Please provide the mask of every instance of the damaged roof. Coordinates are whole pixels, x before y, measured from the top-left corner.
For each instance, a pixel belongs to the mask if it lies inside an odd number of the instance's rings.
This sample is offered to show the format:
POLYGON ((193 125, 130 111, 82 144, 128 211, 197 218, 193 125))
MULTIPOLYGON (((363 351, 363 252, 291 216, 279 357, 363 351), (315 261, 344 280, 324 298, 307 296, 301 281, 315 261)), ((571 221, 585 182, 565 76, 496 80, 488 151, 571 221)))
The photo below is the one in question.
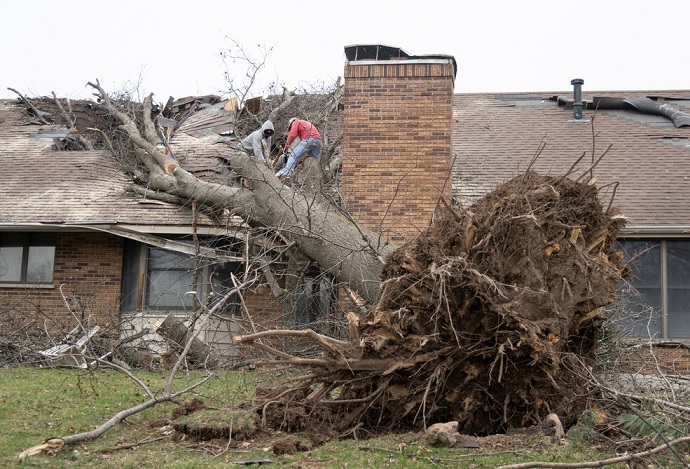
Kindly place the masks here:
POLYGON ((605 155, 592 171, 605 203, 612 201, 628 219, 627 231, 639 233, 690 233, 690 145, 690 91, 681 91, 629 91, 582 93, 583 110, 581 119, 575 119, 571 98, 574 92, 455 94, 454 99, 453 126, 453 194, 456 202, 466 205, 479 198, 499 184, 531 168, 542 174, 563 175, 582 157, 573 174, 586 180, 585 170, 606 151, 605 155))
MULTIPOLYGON (((180 226, 192 226, 192 212, 190 207, 146 198, 128 189, 131 183, 130 178, 121 171, 116 163, 102 151, 56 151, 53 142, 68 130, 63 127, 30 123, 24 107, 13 100, 0 100, 0 160, 5 176, 0 187, 0 228, 9 229, 43 225, 58 226, 113 226, 130 227, 142 232, 176 233, 180 226)), ((199 224, 211 226, 213 221, 204 214, 199 214, 199 224)))
MULTIPOLYGON (((690 233, 690 150, 690 91, 582 92, 582 119, 575 118, 572 91, 560 92, 455 94, 453 114, 453 195, 455 202, 466 206, 505 181, 531 168, 543 174, 564 175, 581 158, 573 173, 575 177, 581 176, 592 162, 606 152, 592 171, 605 203, 612 201, 629 220, 627 231, 642 233, 690 233)), ((126 189, 132 181, 101 151, 55 151, 51 145, 67 131, 64 127, 28 124, 24 107, 11 100, 0 101, 0 158, 7 177, 0 188, 0 223, 97 223, 140 224, 155 228, 190 225, 190 208, 143 198, 126 189)), ((232 175, 224 161, 234 155, 238 139, 234 132, 236 110, 223 101, 212 100, 199 107, 177 105, 176 125, 169 145, 186 170, 206 180, 225 184, 232 175)), ((337 110, 323 128, 329 141, 338 142, 342 134, 342 110, 337 110)), ((330 102, 325 94, 321 101, 312 98, 315 116, 330 102)), ((303 102, 285 110, 285 116, 305 114, 303 102)), ((202 214, 201 224, 213 222, 202 214)), ((275 128, 284 128, 281 118, 275 128)))
POLYGON ((199 110, 184 120, 175 131, 170 141, 170 147, 181 165, 190 173, 208 182, 223 184, 228 183, 232 175, 224 161, 232 157, 239 141, 234 132, 235 111, 231 109, 226 109, 227 100, 199 110))

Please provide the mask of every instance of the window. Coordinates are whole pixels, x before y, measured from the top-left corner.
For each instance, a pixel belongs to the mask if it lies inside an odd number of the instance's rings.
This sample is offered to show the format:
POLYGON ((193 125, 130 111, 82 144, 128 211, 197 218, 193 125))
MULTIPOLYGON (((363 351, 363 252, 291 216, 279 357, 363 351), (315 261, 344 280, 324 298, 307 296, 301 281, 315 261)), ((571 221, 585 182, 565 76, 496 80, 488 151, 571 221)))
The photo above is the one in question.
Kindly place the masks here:
POLYGON ((630 283, 632 289, 620 288, 619 295, 622 299, 624 314, 621 323, 622 329, 630 336, 641 338, 648 337, 663 339, 690 338, 690 240, 680 239, 658 240, 648 240, 633 239, 619 241, 627 260, 631 260, 630 265, 632 272, 630 283))
MULTIPOLYGON (((232 276, 241 277, 244 265, 240 262, 214 260, 207 268, 210 275, 210 289, 214 296, 210 303, 209 308, 213 307, 227 295, 230 290, 234 288, 232 280, 232 276)), ((233 315, 241 313, 241 305, 239 293, 233 293, 217 312, 217 314, 233 315)))
MULTIPOLYGON (((194 296, 186 293, 192 291, 196 280, 196 291, 199 299, 211 308, 233 288, 231 274, 240 275, 242 271, 242 262, 227 260, 223 261, 203 259, 200 265, 195 267, 195 259, 189 255, 143 244, 127 239, 125 246, 123 277, 123 294, 122 311, 128 311, 145 309, 158 310, 192 310, 196 306, 194 296), (213 292, 210 303, 206 301, 213 292)), ((217 313, 222 314, 232 314, 239 311, 239 296, 234 294, 217 313)))
MULTIPOLYGON (((193 290, 194 278, 194 259, 188 256, 154 247, 148 247, 148 258, 146 298, 146 306, 157 308, 175 308, 192 309, 195 303, 193 295, 185 293, 193 290)), ((202 279, 197 276, 197 294, 201 295, 200 283, 202 279)))
POLYGON ((0 283, 52 284, 54 270, 56 237, 54 233, 0 233, 0 283))
POLYGON ((326 332, 329 316, 333 308, 336 301, 334 284, 334 280, 330 275, 322 273, 318 268, 310 267, 300 280, 295 290, 295 326, 299 329, 311 328, 320 332, 326 332))

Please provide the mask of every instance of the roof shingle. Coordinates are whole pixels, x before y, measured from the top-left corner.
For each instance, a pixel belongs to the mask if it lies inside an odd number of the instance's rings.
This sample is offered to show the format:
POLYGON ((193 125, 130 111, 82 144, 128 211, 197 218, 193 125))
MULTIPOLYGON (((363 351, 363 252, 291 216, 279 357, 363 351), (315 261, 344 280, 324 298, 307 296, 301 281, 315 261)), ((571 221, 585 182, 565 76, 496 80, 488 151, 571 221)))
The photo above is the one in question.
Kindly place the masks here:
MULTIPOLYGON (((465 205, 477 199, 501 183, 525 171, 539 152, 531 168, 540 173, 555 175, 565 174, 580 156, 585 155, 575 169, 575 177, 579 176, 612 144, 610 149, 592 172, 604 203, 608 204, 615 191, 614 203, 628 219, 628 228, 690 228, 690 127, 676 127, 671 120, 659 115, 643 114, 634 109, 616 110, 583 110, 583 121, 574 121, 572 110, 565 109, 549 98, 560 93, 530 93, 521 95, 509 94, 455 94, 453 122, 454 182, 454 198, 465 205)), ((673 97, 665 102, 687 112, 690 107, 690 91, 656 92, 599 92, 588 95, 622 98, 639 97, 673 97)), ((583 94, 583 99, 593 99, 583 94)))
MULTIPOLYGON (((9 100, 0 101, 0 161, 4 175, 0 187, 0 223, 5 225, 29 223, 58 224, 119 224, 168 226, 191 225, 192 216, 190 207, 156 201, 153 205, 128 189, 129 179, 103 151, 53 151, 51 133, 47 133, 48 138, 39 137, 38 131, 50 129, 52 126, 24 125, 25 115, 22 107, 9 100)), ((199 223, 211 223, 203 214, 199 223)))

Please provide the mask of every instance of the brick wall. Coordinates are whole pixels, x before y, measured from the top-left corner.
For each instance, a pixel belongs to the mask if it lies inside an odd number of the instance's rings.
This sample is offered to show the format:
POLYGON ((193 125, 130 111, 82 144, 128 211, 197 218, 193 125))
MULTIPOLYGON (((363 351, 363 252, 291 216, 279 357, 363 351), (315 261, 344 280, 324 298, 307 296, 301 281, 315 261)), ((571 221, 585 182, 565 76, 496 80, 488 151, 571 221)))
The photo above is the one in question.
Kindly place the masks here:
POLYGON ((658 343, 650 350, 648 344, 638 348, 632 348, 622 357, 626 366, 625 371, 643 374, 655 375, 660 372, 673 375, 677 374, 684 375, 690 375, 690 347, 684 344, 662 343, 658 343))
POLYGON ((342 190, 346 208, 358 222, 396 242, 411 239, 427 227, 440 197, 451 199, 451 146, 454 67, 451 60, 422 60, 408 61, 347 62, 345 66, 342 190))
POLYGON ((123 242, 121 238, 103 233, 78 233, 60 233, 57 237, 53 286, 49 288, 0 288, 0 311, 4 315, 3 320, 11 317, 15 325, 34 320, 37 329, 42 331, 44 323, 48 329, 55 332, 76 327, 76 320, 67 307, 62 295, 66 297, 78 319, 88 319, 88 325, 100 325, 104 327, 118 323, 121 288, 123 242))
MULTIPOLYGON (((265 328, 270 329, 275 329, 284 328, 286 325, 284 320, 283 301, 286 300, 282 297, 276 297, 271 291, 269 285, 261 282, 258 286, 247 291, 243 295, 244 303, 251 316, 252 321, 260 325, 261 331, 265 328)), ((281 278, 281 287, 283 287, 283 283, 281 278)))

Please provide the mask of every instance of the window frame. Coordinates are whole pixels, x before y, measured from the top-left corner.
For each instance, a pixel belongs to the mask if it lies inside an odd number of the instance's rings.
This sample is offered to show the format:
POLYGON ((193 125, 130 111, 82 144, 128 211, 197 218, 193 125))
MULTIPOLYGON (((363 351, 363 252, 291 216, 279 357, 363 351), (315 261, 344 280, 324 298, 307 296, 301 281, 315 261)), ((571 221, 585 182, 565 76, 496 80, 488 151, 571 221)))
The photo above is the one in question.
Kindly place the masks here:
MULTIPOLYGON (((684 333, 678 336, 671 336, 669 324, 672 312, 670 310, 669 293, 671 288, 690 290, 690 279, 687 280, 686 285, 671 285, 669 278, 669 242, 678 241, 690 242, 690 238, 682 237, 643 237, 627 236, 625 237, 619 237, 618 241, 622 244, 626 242, 638 242, 657 243, 659 252, 658 267, 659 293, 659 307, 658 316, 661 323, 659 329, 660 335, 651 337, 652 341, 690 343, 690 331, 684 333)), ((632 335, 630 338, 634 340, 646 340, 651 339, 649 335, 632 335)), ((636 290, 641 286, 632 279, 627 283, 636 290)), ((633 269, 633 275, 635 275, 635 269, 633 269)), ((690 262, 690 255, 687 260, 690 262)), ((690 311, 690 304, 688 308, 690 311)))
POLYGON ((16 247, 21 249, 21 263, 19 275, 19 279, 7 280, 0 280, 0 288, 17 287, 35 287, 50 288, 54 286, 56 262, 57 242, 57 234, 52 232, 19 232, 11 231, 0 233, 0 248, 16 247), (32 248, 47 248, 52 250, 49 256, 49 264, 50 276, 49 280, 40 281, 28 279, 32 273, 31 264, 32 248), (10 237, 14 238, 19 241, 8 240, 10 237))
MULTIPOLYGON (((151 301, 151 290, 152 272, 179 272, 180 276, 194 275, 194 267, 199 269, 197 292, 201 301, 205 302, 213 289, 219 286, 219 282, 215 281, 211 277, 217 270, 213 268, 218 260, 201 258, 200 265, 196 266, 194 256, 173 250, 128 239, 125 246, 125 253, 123 266, 122 299, 122 307, 124 312, 135 311, 150 312, 171 311, 176 312, 189 311, 193 309, 194 302, 180 297, 179 303, 175 305, 157 305, 151 301), (152 266, 151 254, 154 250, 173 257, 167 259, 174 265, 170 267, 152 266), (177 267, 186 264, 189 268, 177 267)), ((233 303, 231 298, 225 307, 216 313, 223 315, 234 315, 240 312, 239 301, 233 303)), ((235 256, 228 255, 226 261, 233 265, 236 272, 243 270, 243 260, 239 254, 235 256)), ((202 240, 202 244, 206 246, 213 244, 211 240, 202 240)), ((176 241, 188 241, 183 238, 175 237, 176 241)), ((233 288, 226 283, 223 287, 233 288)), ((162 291, 169 287, 161 286, 162 291)))
MULTIPOLYGON (((149 300, 152 295, 152 289, 155 283, 153 280, 157 273, 162 278, 168 273, 177 273, 177 278, 188 277, 193 277, 196 264, 188 267, 183 264, 190 263, 195 264, 194 257, 177 252, 154 246, 148 245, 144 248, 146 261, 145 264, 145 283, 143 291, 143 307, 148 310, 156 311, 165 310, 182 310, 186 311, 193 308, 194 300, 183 292, 180 303, 175 305, 159 305, 149 300), (152 265, 154 257, 152 253, 157 251, 161 254, 158 255, 172 258, 173 262, 169 265, 165 265, 165 260, 159 265, 152 265)), ((206 294, 204 291, 204 280, 206 277, 206 270, 202 264, 199 269, 197 293, 202 301, 206 294)), ((167 291, 173 288, 178 283, 178 279, 171 283, 163 284, 163 289, 167 291)))

